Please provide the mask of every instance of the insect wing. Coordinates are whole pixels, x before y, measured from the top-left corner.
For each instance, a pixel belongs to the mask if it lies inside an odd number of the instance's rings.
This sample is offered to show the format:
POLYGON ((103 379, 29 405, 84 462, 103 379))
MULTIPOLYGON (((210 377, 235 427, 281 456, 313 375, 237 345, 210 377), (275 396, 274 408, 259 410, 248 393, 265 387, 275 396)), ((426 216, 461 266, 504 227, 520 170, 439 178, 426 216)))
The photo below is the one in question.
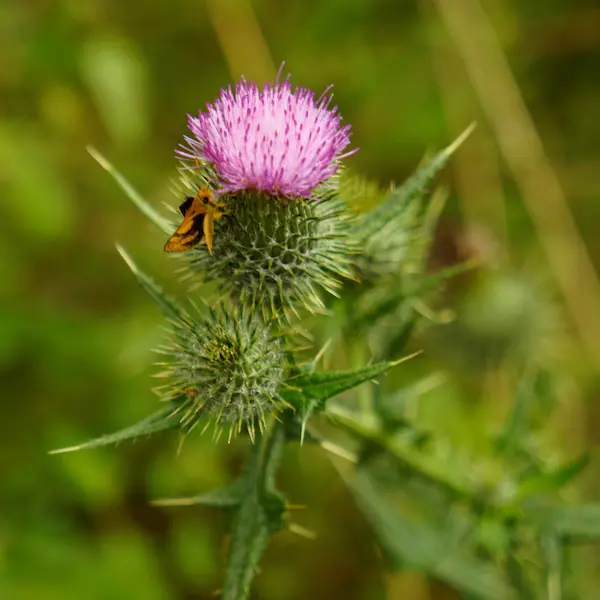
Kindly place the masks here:
MULTIPOLYGON (((193 202, 188 204, 187 210, 183 220, 176 230, 167 241, 164 248, 165 252, 181 252, 189 250, 200 242, 204 235, 204 221, 207 213, 203 210, 198 210, 193 202)), ((187 202, 187 199, 180 208, 182 212, 187 202)))
POLYGON ((187 197, 184 202, 180 205, 179 210, 183 217, 187 217, 186 216, 194 201, 194 197, 187 197))

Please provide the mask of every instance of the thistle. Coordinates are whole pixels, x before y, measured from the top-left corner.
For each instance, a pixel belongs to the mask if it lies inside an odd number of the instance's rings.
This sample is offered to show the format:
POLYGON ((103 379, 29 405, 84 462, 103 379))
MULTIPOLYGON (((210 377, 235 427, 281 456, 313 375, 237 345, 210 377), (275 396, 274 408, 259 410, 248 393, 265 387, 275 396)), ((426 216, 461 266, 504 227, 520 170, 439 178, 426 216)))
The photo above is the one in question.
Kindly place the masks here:
POLYGON ((351 276, 349 255, 352 249, 347 236, 347 217, 336 193, 341 160, 356 151, 345 152, 350 140, 350 125, 342 126, 337 108, 330 108, 332 98, 327 89, 318 99, 310 90, 299 87, 293 88, 288 80, 280 82, 278 78, 274 84, 267 84, 261 89, 254 83, 243 80, 233 88, 222 90, 220 97, 196 117, 189 116, 189 128, 192 134, 178 153, 184 164, 182 175, 185 185, 192 190, 208 183, 224 205, 229 216, 216 223, 213 256, 201 246, 189 253, 193 267, 201 270, 208 279, 215 279, 236 298, 260 309, 266 316, 279 318, 288 309, 301 305, 313 312, 323 307, 318 292, 319 287, 333 293, 340 287, 340 278, 351 276))
POLYGON ((272 334, 269 325, 242 308, 226 309, 220 306, 203 314, 198 310, 179 313, 173 324, 171 341, 159 350, 169 358, 163 365, 167 368, 161 375, 169 379, 169 383, 162 388, 163 399, 181 406, 181 426, 186 432, 195 427, 201 418, 207 417, 205 429, 214 422, 216 435, 220 436, 224 428, 229 427, 229 438, 245 429, 254 440, 256 429, 263 431, 267 417, 281 411, 285 406, 278 393, 283 373, 283 355, 281 341, 272 334))
MULTIPOLYGON (((436 191, 427 205, 425 199, 439 172, 472 128, 418 169, 406 183, 383 192, 378 185, 355 179, 337 192, 342 159, 349 156, 349 125, 344 127, 327 91, 320 97, 279 79, 261 89, 244 80, 188 122, 192 134, 180 150, 183 222, 173 237, 173 225, 156 212, 102 157, 97 156, 146 216, 171 238, 166 251, 185 251, 187 276, 196 278, 199 272, 221 284, 220 300, 208 299, 201 310, 172 299, 120 248, 120 252, 141 285, 154 298, 172 327, 164 348, 162 407, 134 425, 58 452, 101 446, 174 429, 186 434, 199 425, 215 425, 216 437, 247 432, 252 443, 244 467, 232 482, 194 496, 161 501, 166 505, 197 505, 226 511, 230 525, 229 555, 221 593, 223 600, 245 600, 251 596, 251 583, 270 537, 288 524, 290 506, 276 483, 283 446, 290 442, 316 444, 359 465, 355 472, 339 469, 391 564, 417 567, 468 597, 495 599, 540 597, 531 584, 550 575, 555 592, 561 549, 575 537, 600 537, 600 509, 592 504, 580 515, 546 492, 558 491, 587 465, 588 455, 554 466, 518 436, 533 423, 531 408, 549 394, 546 375, 525 351, 513 365, 519 378, 513 407, 498 436, 490 441, 487 426, 474 438, 488 454, 482 460, 465 452, 464 445, 452 448, 451 438, 410 407, 445 380, 438 374, 408 383, 410 376, 363 387, 354 397, 353 408, 330 400, 382 376, 404 361, 396 359, 420 322, 420 314, 431 314, 423 298, 458 269, 429 273, 427 260, 444 195, 436 191), (351 254, 362 279, 332 305, 331 341, 344 340, 337 348, 340 370, 322 370, 320 359, 328 346, 299 365, 288 351, 291 339, 281 317, 298 308, 320 309, 319 287, 334 293, 350 273, 351 254), (374 207, 349 222, 346 200, 371 200, 374 207), (337 427, 340 431, 343 448, 325 437, 337 427), (321 428, 310 419, 321 412, 321 428)), ((478 319, 489 325, 488 313, 498 313, 496 304, 478 319)))

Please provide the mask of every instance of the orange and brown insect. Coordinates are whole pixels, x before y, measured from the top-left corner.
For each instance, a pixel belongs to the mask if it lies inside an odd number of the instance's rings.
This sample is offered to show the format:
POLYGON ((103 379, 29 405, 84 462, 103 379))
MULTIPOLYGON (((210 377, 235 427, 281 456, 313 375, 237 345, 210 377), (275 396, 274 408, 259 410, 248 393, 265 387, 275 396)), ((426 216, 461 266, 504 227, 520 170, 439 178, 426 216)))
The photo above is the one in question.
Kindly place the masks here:
POLYGON ((214 222, 226 213, 219 210, 223 205, 216 202, 211 191, 207 188, 200 188, 195 197, 187 197, 178 209, 183 216, 183 220, 175 231, 167 241, 164 247, 165 252, 181 252, 189 250, 201 242, 202 238, 205 238, 208 251, 212 254, 214 230, 214 222))

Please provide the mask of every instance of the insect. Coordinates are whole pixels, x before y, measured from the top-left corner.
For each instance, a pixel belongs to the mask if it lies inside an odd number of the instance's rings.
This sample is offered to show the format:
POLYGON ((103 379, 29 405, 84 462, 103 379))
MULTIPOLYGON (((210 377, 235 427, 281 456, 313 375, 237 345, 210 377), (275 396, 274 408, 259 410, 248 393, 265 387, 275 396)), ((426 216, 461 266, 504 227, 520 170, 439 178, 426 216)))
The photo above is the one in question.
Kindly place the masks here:
POLYGON ((179 208, 184 219, 167 241, 163 249, 167 252, 180 252, 187 251, 201 242, 204 236, 209 253, 212 254, 214 227, 214 222, 226 213, 220 211, 223 205, 215 201, 212 192, 207 188, 200 188, 195 197, 187 197, 179 208))

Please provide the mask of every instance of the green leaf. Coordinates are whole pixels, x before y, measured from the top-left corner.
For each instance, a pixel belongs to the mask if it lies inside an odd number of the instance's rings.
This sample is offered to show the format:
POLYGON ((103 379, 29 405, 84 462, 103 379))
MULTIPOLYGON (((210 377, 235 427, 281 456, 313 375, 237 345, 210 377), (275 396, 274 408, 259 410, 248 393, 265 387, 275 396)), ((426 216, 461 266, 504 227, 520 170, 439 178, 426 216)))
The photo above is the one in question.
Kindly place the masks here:
POLYGON ((342 427, 361 441, 366 448, 378 448, 385 452, 403 469, 442 490, 452 498, 465 501, 475 507, 482 510, 492 506, 497 509, 494 498, 485 496, 482 490, 477 490, 473 485, 468 474, 460 472, 455 469, 449 469, 447 464, 438 456, 423 453, 411 443, 382 428, 379 420, 374 417, 366 418, 362 415, 357 415, 340 407, 328 407, 326 414, 338 427, 342 427))
POLYGON ((277 422, 269 438, 264 435, 258 436, 247 463, 236 481, 222 488, 188 498, 167 499, 155 501, 154 504, 164 506, 191 506, 195 505, 225 509, 232 515, 231 537, 229 554, 222 594, 223 600, 243 600, 248 597, 251 583, 262 555, 268 543, 270 536, 283 527, 283 516, 286 510, 286 502, 283 496, 275 487, 275 476, 283 445, 286 439, 285 426, 277 422))
POLYGON ((235 511, 232 526, 230 551, 222 594, 223 600, 243 600, 249 596, 250 586, 260 559, 267 545, 270 536, 283 527, 283 518, 286 508, 285 498, 274 488, 274 478, 285 437, 284 429, 279 423, 265 444, 263 438, 256 444, 248 467, 243 476, 245 498, 235 511))
POLYGON ((323 407, 328 399, 357 386, 366 381, 371 380, 390 369, 394 363, 383 362, 373 365, 353 370, 342 371, 301 373, 288 380, 289 389, 284 390, 281 394, 284 399, 297 409, 305 410, 308 405, 312 408, 323 407))
POLYGON ((150 130, 149 101, 149 87, 147 64, 133 40, 103 33, 92 34, 84 40, 81 49, 81 77, 88 87, 91 99, 94 103, 105 127, 113 141, 125 145, 141 144, 145 141, 150 130))
POLYGON ((498 571, 485 562, 464 552, 454 536, 440 528, 411 520, 397 511, 381 494, 369 474, 362 472, 355 476, 346 480, 361 510, 370 524, 378 540, 391 559, 396 568, 410 567, 419 569, 464 593, 473 595, 479 598, 493 600, 507 600, 514 596, 511 588, 498 571))
POLYGON ((145 216, 159 229, 165 233, 171 234, 175 227, 170 221, 166 219, 151 206, 116 169, 111 163, 92 146, 88 146, 87 150, 90 154, 114 179, 128 197, 145 216))
POLYGON ((148 435, 175 428, 179 426, 179 418, 176 410, 171 404, 154 413, 134 425, 111 434, 108 434, 78 445, 50 451, 50 454, 55 454, 64 453, 114 444, 122 441, 135 439, 141 436, 148 435))
POLYGON ((563 487, 582 472, 591 462, 591 455, 589 451, 586 451, 578 458, 563 465, 549 474, 552 483, 555 489, 563 487))
POLYGON ((296 374, 286 381, 287 389, 283 389, 280 394, 283 399, 299 411, 302 421, 301 442, 303 442, 306 424, 313 411, 324 409, 327 400, 343 392, 353 388, 384 373, 394 366, 421 353, 418 352, 393 362, 382 362, 365 367, 352 370, 329 372, 316 372, 312 363, 308 368, 300 369, 296 374))
MULTIPOLYGON (((365 243, 376 236, 385 237, 384 228, 393 226, 403 220, 401 231, 407 230, 416 217, 416 213, 408 209, 414 205, 414 201, 422 198, 435 178, 445 166, 452 155, 472 133, 476 124, 471 124, 454 142, 434 156, 430 161, 419 167, 415 173, 401 186, 392 190, 384 200, 372 211, 364 215, 358 222, 357 234, 365 243)), ((391 240, 396 244, 398 240, 391 240)), ((429 218, 426 222, 430 224, 429 218)))
POLYGON ((600 539, 600 504, 589 504, 585 505, 556 507, 544 510, 537 509, 530 512, 530 516, 536 519, 543 527, 548 529, 571 542, 582 542, 596 540, 600 539))
POLYGON ((284 389, 281 393, 283 399, 300 411, 313 410, 317 408, 323 409, 327 400, 347 390, 351 389, 384 373, 393 367, 421 353, 417 352, 397 361, 389 362, 382 362, 372 365, 352 370, 326 372, 308 371, 301 371, 287 380, 288 389, 284 389))
POLYGON ((184 311, 179 304, 168 296, 158 284, 152 279, 139 269, 131 257, 121 246, 117 245, 117 249, 120 254, 140 284, 150 295, 166 316, 175 320, 184 322, 189 320, 184 311))

